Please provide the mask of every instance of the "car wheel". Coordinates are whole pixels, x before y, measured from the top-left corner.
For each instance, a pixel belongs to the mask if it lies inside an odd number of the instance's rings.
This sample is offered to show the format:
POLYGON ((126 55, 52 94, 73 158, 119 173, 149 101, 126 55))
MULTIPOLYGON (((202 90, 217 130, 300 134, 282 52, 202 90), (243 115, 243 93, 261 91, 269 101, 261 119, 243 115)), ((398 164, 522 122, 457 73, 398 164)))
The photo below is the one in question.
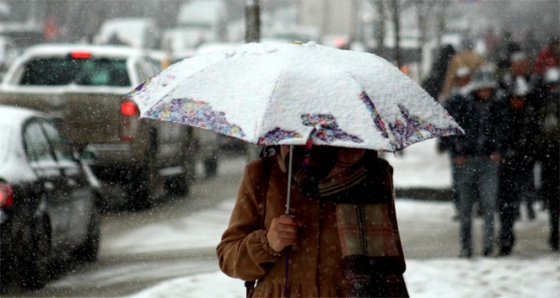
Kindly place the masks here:
POLYGON ((88 227, 88 232, 87 237, 84 243, 74 252, 76 262, 93 262, 97 260, 98 256, 100 237, 100 214, 98 208, 92 205, 92 212, 90 220, 88 227))
POLYGON ((196 158, 197 146, 196 142, 192 138, 192 129, 189 129, 185 138, 190 141, 184 146, 184 150, 185 151, 181 152, 182 158, 182 171, 179 175, 171 177, 165 180, 165 189, 168 194, 172 196, 187 196, 190 190, 190 187, 194 181, 196 176, 195 171, 196 158))
POLYGON ((171 196, 185 196, 188 194, 190 186, 187 180, 184 176, 185 175, 182 175, 178 176, 172 177, 166 180, 165 184, 166 192, 171 196))
POLYGON ((215 174, 216 176, 218 165, 218 159, 216 155, 214 155, 204 160, 204 165, 205 173, 206 177, 213 177, 215 174))
POLYGON ((50 239, 50 235, 47 223, 47 221, 43 219, 39 219, 34 222, 32 232, 32 244, 27 252, 23 256, 22 281, 22 285, 25 289, 32 290, 40 289, 44 287, 50 278, 49 267, 50 239))
POLYGON ((150 167, 146 167, 139 169, 130 171, 129 176, 128 183, 126 187, 126 190, 128 198, 128 205, 129 209, 134 210, 145 210, 151 208, 152 190, 155 184, 151 181, 156 180, 150 172, 150 167))

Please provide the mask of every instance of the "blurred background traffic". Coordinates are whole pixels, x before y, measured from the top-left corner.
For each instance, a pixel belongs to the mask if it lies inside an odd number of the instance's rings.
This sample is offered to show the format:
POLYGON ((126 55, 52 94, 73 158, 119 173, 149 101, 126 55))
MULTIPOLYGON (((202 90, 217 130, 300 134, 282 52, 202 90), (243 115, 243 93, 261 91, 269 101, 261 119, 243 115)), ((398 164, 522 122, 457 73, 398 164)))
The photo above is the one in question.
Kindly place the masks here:
POLYGON ((18 52, 33 44, 58 42, 69 43, 112 43, 153 50, 155 58, 173 61, 190 56, 196 53, 247 41, 246 34, 257 27, 260 41, 314 41, 322 44, 355 50, 374 52, 410 72, 419 82, 428 74, 439 49, 444 45, 451 44, 458 50, 462 39, 469 38, 476 41, 476 50, 495 62, 503 56, 508 43, 515 42, 520 44, 533 55, 547 43, 547 39, 558 33, 560 27, 559 14, 559 2, 555 0, 522 1, 518 0, 370 0, 339 1, 329 0, 263 0, 257 1, 215 0, 116 0, 81 1, 66 0, 2 0, 0 4, 0 62, 6 67, 18 52), (251 13, 252 5, 260 10, 260 24, 251 21, 246 15, 251 13))

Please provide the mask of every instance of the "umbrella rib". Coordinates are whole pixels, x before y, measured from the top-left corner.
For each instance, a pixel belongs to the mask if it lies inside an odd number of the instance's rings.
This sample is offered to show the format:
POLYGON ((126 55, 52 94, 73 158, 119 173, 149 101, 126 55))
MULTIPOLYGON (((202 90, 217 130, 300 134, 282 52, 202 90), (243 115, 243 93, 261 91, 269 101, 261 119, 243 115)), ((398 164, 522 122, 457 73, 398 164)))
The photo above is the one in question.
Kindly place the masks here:
POLYGON ((385 122, 382 118, 380 113, 378 113, 374 103, 372 99, 370 98, 368 93, 366 92, 364 87, 356 77, 352 73, 345 71, 353 80, 359 87, 362 92, 361 96, 359 98, 366 106, 370 111, 374 125, 379 129, 382 134, 386 134, 385 138, 388 140, 389 144, 393 150, 393 153, 396 149, 394 143, 395 142, 393 134, 385 127, 385 122), (377 127, 376 118, 381 122, 383 127, 377 127))
MULTIPOLYGON (((270 103, 273 99, 275 94, 280 80, 279 79, 275 82, 271 93, 268 101, 266 105, 266 109, 264 113, 260 116, 262 117, 259 122, 259 127, 257 130, 257 131, 261 131, 264 126, 264 123, 269 110, 271 105, 270 104, 270 103)), ((281 77, 281 76, 284 72, 283 70, 279 71, 281 72, 278 76, 278 78, 281 77)), ((260 144, 263 145, 265 144, 260 144)))

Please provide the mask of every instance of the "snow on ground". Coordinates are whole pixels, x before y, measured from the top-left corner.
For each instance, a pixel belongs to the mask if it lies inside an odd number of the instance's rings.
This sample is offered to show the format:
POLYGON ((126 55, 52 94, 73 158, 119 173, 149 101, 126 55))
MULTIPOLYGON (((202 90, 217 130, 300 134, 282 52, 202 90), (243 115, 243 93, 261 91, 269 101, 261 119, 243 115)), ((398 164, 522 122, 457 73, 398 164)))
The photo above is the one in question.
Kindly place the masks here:
MULTIPOLYGON (((417 259, 407 259, 407 269, 405 277, 411 297, 560 297, 560 255, 553 253, 537 257, 515 254, 506 258, 490 258, 474 257, 470 259, 447 258, 417 259)), ((111 244, 113 249, 125 247, 132 243, 138 251, 158 249, 155 243, 164 243, 168 248, 183 249, 194 249, 202 247, 214 247, 219 241, 221 234, 226 227, 233 204, 233 198, 225 201, 214 209, 201 211, 185 218, 180 229, 173 230, 169 228, 148 227, 142 229, 154 229, 163 242, 142 238, 146 231, 133 231, 119 241, 111 244)), ((449 187, 450 181, 447 155, 438 155, 435 151, 435 141, 426 141, 406 149, 403 155, 385 155, 395 169, 395 186, 412 186, 449 187)), ((218 271, 217 272, 187 276, 167 281, 131 296, 131 298, 221 297, 245 297, 245 289, 242 281, 230 278, 218 271)), ((453 211, 452 203, 430 202, 402 199, 396 201, 398 218, 418 218, 424 224, 449 225, 450 217, 453 211)), ((547 219, 541 216, 536 223, 546 227, 547 219)))
MULTIPOLYGON (((454 258, 430 259, 407 259, 407 269, 405 277, 411 297, 529 297, 556 298, 560 292, 560 257, 556 253, 538 258, 531 258, 521 255, 516 255, 505 258, 490 258, 474 257, 470 260, 454 258)), ((218 271, 213 273, 201 274, 170 280, 131 296, 131 298, 225 297, 244 297, 244 286, 242 281, 230 278, 218 271)), ((224 201, 217 209, 204 211, 196 214, 186 221, 186 225, 190 228, 182 232, 189 233, 203 230, 207 238, 205 241, 192 241, 189 248, 204 247, 208 244, 216 245, 226 225, 234 199, 224 201), (210 222, 220 218, 219 222, 210 222), (207 218, 211 213, 213 218, 207 218)), ((449 216, 452 209, 450 204, 400 199, 396 201, 398 217, 416 216, 435 224, 449 224, 449 216)), ((541 223, 546 225, 546 219, 542 218, 541 223)))

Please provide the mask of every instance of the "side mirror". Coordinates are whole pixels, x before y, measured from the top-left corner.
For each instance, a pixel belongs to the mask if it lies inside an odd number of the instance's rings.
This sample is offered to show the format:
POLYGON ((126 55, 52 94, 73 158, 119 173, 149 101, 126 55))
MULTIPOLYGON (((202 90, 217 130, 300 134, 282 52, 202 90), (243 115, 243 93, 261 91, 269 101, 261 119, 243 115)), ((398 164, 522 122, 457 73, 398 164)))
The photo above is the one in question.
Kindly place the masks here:
POLYGON ((83 161, 88 162, 93 162, 97 160, 97 158, 94 152, 86 150, 83 150, 80 155, 80 159, 83 161))

